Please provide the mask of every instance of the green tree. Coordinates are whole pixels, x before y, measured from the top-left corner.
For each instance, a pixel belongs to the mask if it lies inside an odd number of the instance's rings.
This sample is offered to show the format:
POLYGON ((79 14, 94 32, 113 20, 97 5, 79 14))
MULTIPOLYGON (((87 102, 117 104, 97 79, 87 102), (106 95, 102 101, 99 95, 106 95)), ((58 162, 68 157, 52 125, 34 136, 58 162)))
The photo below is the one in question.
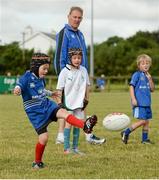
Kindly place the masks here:
POLYGON ((0 46, 0 55, 1 53, 0 60, 0 74, 3 75, 9 72, 13 75, 21 74, 24 73, 25 70, 29 69, 30 60, 33 53, 33 50, 25 50, 25 61, 23 60, 22 55, 22 51, 19 47, 19 46, 18 42, 14 42, 12 43, 4 46, 0 46))
POLYGON ((112 37, 100 44, 95 44, 94 49, 94 53, 95 75, 98 76, 101 74, 105 74, 106 76, 115 75, 130 75, 137 69, 136 62, 136 57, 140 54, 146 53, 147 54, 151 56, 153 61, 153 65, 151 69, 151 73, 154 75, 158 75, 157 69, 158 71, 159 67, 159 56, 157 52, 158 52, 159 46, 159 31, 151 32, 143 32, 139 31, 134 35, 133 36, 126 39, 121 38, 116 36, 112 37))

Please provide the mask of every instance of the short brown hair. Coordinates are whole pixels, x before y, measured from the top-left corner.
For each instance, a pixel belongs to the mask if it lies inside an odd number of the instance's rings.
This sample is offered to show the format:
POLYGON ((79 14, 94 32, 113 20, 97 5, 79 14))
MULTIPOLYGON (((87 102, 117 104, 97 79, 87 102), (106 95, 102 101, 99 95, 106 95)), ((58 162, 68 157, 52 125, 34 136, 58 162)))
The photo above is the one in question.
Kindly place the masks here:
POLYGON ((69 12, 69 16, 72 12, 72 11, 76 10, 80 12, 81 12, 82 16, 83 14, 83 9, 77 6, 73 6, 75 7, 71 7, 69 12))

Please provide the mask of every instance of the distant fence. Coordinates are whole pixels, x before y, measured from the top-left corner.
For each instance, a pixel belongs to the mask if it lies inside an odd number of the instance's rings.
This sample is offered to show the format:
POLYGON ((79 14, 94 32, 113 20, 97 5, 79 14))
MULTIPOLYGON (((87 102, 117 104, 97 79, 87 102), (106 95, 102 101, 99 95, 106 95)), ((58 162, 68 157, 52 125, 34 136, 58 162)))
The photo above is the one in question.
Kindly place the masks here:
MULTIPOLYGON (((107 92, 114 91, 128 91, 129 87, 130 76, 110 76, 105 78, 106 84, 105 88, 103 91, 107 92)), ((19 78, 15 76, 0 76, 0 94, 4 94, 11 93, 17 82, 19 78)), ((54 90, 56 89, 57 79, 57 77, 55 76, 46 76, 46 85, 47 89, 54 90)), ((93 77, 95 78, 90 78, 91 80, 91 91, 99 91, 99 89, 96 89, 96 81, 97 77, 93 77)), ((155 77, 157 76, 153 77, 153 78, 155 85, 155 89, 158 90, 159 88, 159 77, 155 77)))
MULTIPOLYGON (((129 89, 130 76, 109 76, 105 78, 106 84, 104 91, 108 92, 113 91, 128 91, 129 89)), ((46 80, 47 84, 47 88, 52 90, 56 89, 57 77, 53 76, 47 76, 46 80)), ((98 91, 100 90, 96 89, 96 81, 98 77, 93 77, 95 78, 90 78, 91 84, 91 91, 99 92, 98 91)), ((159 77, 156 76, 154 77, 153 78, 155 84, 155 88, 156 90, 159 89, 159 77)))

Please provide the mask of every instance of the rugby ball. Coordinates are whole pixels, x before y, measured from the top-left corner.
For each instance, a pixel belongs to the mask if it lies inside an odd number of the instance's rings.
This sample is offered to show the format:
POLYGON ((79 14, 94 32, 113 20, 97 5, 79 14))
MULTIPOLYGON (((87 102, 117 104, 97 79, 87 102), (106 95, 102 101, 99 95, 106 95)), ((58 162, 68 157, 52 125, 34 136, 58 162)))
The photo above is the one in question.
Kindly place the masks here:
POLYGON ((103 125, 106 129, 110 130, 115 131, 121 130, 127 127, 128 127, 128 126, 130 123, 130 119, 126 114, 122 113, 115 112, 115 113, 108 114, 103 120, 103 125))

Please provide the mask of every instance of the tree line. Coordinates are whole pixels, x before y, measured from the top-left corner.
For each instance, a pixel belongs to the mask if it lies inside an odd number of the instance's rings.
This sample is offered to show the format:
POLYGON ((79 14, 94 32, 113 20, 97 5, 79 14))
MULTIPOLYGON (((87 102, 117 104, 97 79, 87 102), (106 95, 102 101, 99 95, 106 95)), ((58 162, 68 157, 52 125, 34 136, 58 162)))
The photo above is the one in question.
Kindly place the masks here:
MULTIPOLYGON (((125 39, 121 37, 115 36, 109 38, 105 41, 101 43, 94 45, 94 72, 95 76, 100 76, 98 75, 104 74, 107 76, 116 76, 131 75, 137 68, 136 63, 136 59, 138 55, 145 53, 152 57, 152 67, 150 71, 152 75, 157 76, 159 75, 159 29, 158 31, 148 32, 139 31, 134 35, 130 37, 125 39)), ((19 46, 19 42, 15 42, 5 45, 0 45, 0 75, 5 75, 8 71, 13 75, 23 74, 25 70, 29 69, 30 60, 33 53, 34 53, 34 49, 30 50, 25 50, 25 60, 23 57, 23 50, 19 46)), ((54 52, 51 48, 48 53, 53 60, 54 52)), ((49 73, 51 75, 55 75, 52 64, 49 73)), ((90 48, 88 45, 88 60, 90 56, 90 48)))

